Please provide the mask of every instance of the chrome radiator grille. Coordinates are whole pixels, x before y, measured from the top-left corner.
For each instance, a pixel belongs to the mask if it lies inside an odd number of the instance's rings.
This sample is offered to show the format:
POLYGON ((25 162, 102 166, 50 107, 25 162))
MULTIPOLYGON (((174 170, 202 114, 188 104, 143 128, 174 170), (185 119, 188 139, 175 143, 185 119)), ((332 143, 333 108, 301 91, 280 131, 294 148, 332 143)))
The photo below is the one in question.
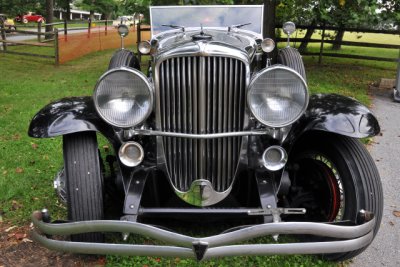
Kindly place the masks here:
MULTIPOLYGON (((223 57, 188 57, 170 58, 162 62, 158 69, 161 124, 161 131, 198 134, 221 133, 239 131, 243 130, 245 103, 246 67, 242 61, 236 59, 223 57)), ((181 191, 187 191, 194 180, 201 179, 209 180, 216 191, 221 192, 227 190, 233 181, 239 160, 241 144, 241 137, 227 137, 215 139, 194 139, 170 137, 163 137, 163 143, 166 162, 169 177, 176 188, 181 191)))

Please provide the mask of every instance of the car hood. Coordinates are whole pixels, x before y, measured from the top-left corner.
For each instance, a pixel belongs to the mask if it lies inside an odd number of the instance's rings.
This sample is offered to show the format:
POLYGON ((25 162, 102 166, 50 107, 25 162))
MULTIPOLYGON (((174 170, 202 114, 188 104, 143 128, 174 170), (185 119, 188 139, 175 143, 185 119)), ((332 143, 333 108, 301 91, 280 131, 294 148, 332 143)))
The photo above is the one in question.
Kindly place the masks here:
POLYGON ((170 57, 176 55, 201 55, 205 56, 214 55, 230 55, 234 57, 242 58, 244 57, 250 61, 257 49, 257 40, 261 40, 259 35, 246 31, 234 31, 228 32, 226 28, 224 30, 206 29, 202 32, 200 29, 196 30, 187 30, 186 32, 176 31, 171 31, 155 36, 152 41, 152 44, 156 44, 156 48, 155 57, 170 57))

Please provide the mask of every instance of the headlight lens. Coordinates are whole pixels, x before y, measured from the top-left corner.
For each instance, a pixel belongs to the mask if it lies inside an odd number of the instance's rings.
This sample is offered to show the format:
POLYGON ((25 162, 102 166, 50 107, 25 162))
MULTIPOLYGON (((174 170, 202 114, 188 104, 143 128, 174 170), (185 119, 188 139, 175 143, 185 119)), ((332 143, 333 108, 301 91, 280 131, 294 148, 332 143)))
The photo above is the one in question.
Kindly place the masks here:
POLYGON ((250 84, 247 97, 248 105, 255 118, 263 124, 272 127, 283 127, 291 124, 297 120, 304 112, 308 104, 308 91, 307 86, 303 78, 294 70, 285 66, 277 65, 263 70, 255 76, 250 84))
POLYGON ((127 128, 135 126, 143 122, 151 112, 153 104, 153 95, 152 88, 146 77, 140 72, 134 69, 122 67, 118 69, 113 69, 104 74, 99 80, 95 88, 94 95, 94 101, 97 111, 102 118, 109 123, 115 126, 123 128, 127 128))

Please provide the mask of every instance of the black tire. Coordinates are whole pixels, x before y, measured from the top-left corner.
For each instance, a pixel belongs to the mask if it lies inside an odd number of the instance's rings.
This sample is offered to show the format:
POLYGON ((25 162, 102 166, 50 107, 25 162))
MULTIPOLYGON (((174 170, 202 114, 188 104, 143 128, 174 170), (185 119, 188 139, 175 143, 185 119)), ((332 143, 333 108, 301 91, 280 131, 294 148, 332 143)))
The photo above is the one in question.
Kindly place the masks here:
MULTIPOLYGON (((379 173, 373 160, 363 144, 356 139, 335 134, 327 133, 318 132, 309 134, 298 142, 290 156, 291 163, 297 164, 295 173, 304 176, 304 180, 319 176, 330 176, 316 170, 322 163, 326 164, 324 168, 330 168, 334 174, 335 180, 337 179, 341 192, 340 199, 344 198, 339 204, 342 210, 338 210, 331 221, 340 220, 344 220, 357 221, 358 212, 362 209, 373 212, 376 219, 376 224, 374 230, 374 237, 378 231, 382 217, 383 207, 383 193, 379 173), (312 154, 317 164, 315 169, 309 165, 311 157, 312 154), (319 154, 319 158, 314 157, 319 154)), ((319 200, 316 202, 320 210, 327 207, 332 207, 333 196, 320 197, 324 196, 322 183, 318 183, 314 185, 314 190, 309 190, 315 196, 320 196, 319 200)), ((323 255, 324 258, 334 261, 343 261, 354 257, 362 252, 367 246, 358 250, 344 253, 339 253, 323 255)), ((313 221, 328 221, 319 218, 320 215, 310 219, 313 221)), ((302 191, 304 200, 304 195, 307 190, 302 191)), ((291 178, 295 177, 292 171, 291 178)))
MULTIPOLYGON (((68 220, 73 221, 100 220, 104 218, 103 189, 103 179, 100 164, 96 134, 95 132, 81 132, 63 136, 63 146, 64 164, 66 184, 68 204, 68 220)), ((103 234, 99 233, 89 233, 70 236, 73 241, 86 242, 103 242, 103 234)))
POLYGON ((302 58, 302 57, 298 51, 298 50, 292 47, 285 47, 279 51, 278 58, 278 63, 289 67, 297 71, 304 79, 306 82, 306 76, 304 64, 302 58))
POLYGON ((133 52, 125 49, 122 49, 115 52, 110 61, 108 69, 110 70, 111 69, 121 67, 123 66, 128 67, 134 68, 140 70, 140 65, 138 60, 133 52))

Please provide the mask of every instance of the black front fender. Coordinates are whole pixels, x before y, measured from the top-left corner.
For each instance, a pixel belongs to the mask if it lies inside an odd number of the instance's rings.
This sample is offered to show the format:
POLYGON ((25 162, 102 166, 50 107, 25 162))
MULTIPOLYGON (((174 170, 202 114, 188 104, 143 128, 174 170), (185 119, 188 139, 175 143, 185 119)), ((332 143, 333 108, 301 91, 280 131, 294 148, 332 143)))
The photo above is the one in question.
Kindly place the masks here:
POLYGON ((96 131, 101 133, 110 140, 113 140, 114 132, 111 126, 104 122, 98 115, 95 109, 93 101, 91 97, 73 97, 69 98, 65 98, 52 103, 46 106, 35 115, 31 121, 28 132, 29 136, 37 138, 45 138, 58 136, 73 133, 87 131, 96 131))
POLYGON ((310 97, 309 104, 307 110, 300 120, 295 124, 293 125, 288 141, 292 141, 308 131, 315 130, 335 133, 356 138, 363 138, 377 135, 380 131, 380 127, 376 118, 369 109, 357 101, 351 98, 335 94, 318 94, 310 97))

